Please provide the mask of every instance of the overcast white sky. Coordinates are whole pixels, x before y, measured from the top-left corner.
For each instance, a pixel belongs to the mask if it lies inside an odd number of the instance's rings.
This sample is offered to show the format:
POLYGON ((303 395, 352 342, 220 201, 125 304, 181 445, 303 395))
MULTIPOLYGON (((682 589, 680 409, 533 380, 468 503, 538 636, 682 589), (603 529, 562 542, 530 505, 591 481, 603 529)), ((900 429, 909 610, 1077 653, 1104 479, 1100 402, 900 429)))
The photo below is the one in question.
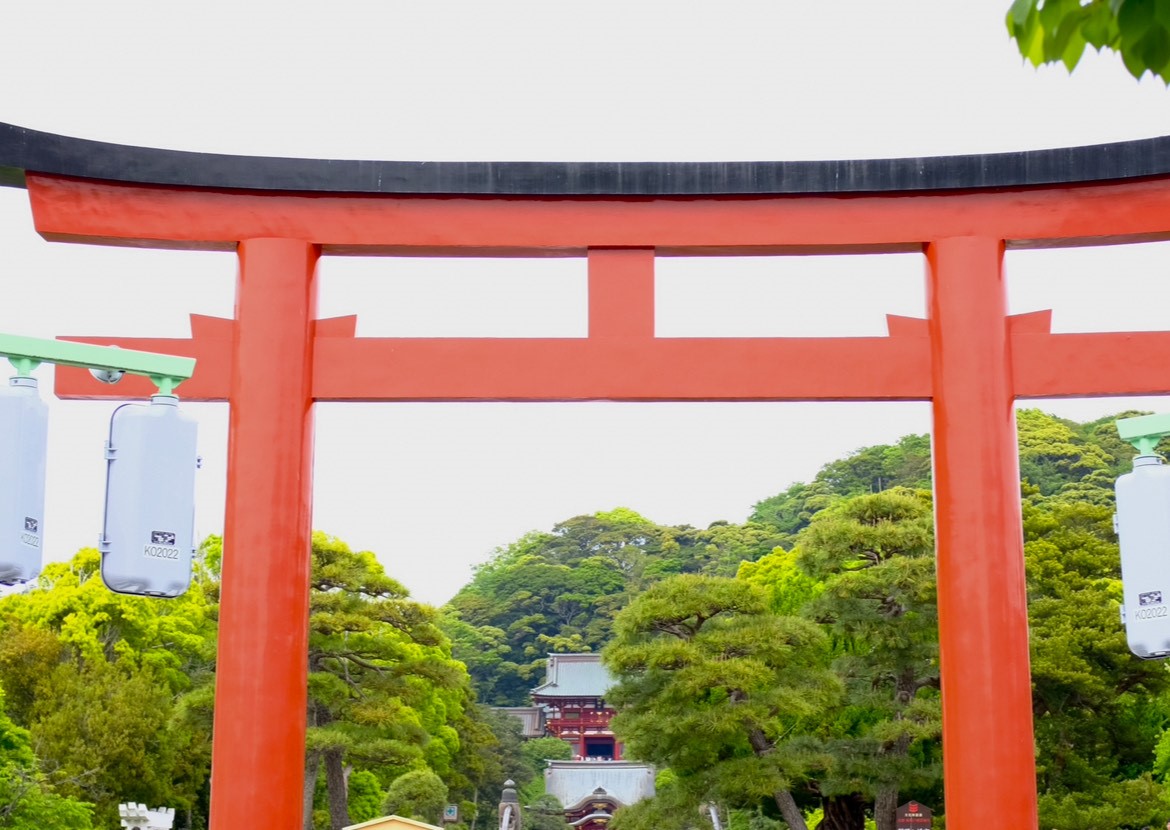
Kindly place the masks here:
MULTIPOLYGON (((137 145, 260 155, 421 160, 756 160, 936 155, 1064 146, 1170 134, 1170 93, 1155 81, 1134 82, 1114 57, 1089 55, 1071 79, 1062 68, 1033 69, 1021 62, 1002 25, 1009 0, 893 0, 889 2, 514 0, 198 3, 7 0, 0 63, 0 121, 70 135, 137 145)), ((742 521, 754 504, 852 450, 930 428, 926 404, 593 404, 323 405, 318 414, 314 526, 372 551, 423 601, 443 603, 496 547, 575 515, 623 505, 665 524, 742 521)), ((186 336, 188 312, 231 316, 235 258, 229 254, 144 251, 44 243, 32 230, 24 191, 0 188, 0 269, 6 289, 0 331, 47 337, 62 335, 186 336)), ((657 333, 664 335, 883 334, 885 313, 923 315, 922 262, 918 255, 842 259, 659 260, 657 333)), ((585 326, 584 261, 372 260, 327 258, 322 265, 322 316, 359 313, 359 335, 581 335, 585 326)), ((1053 307, 1058 331, 1168 329, 1170 248, 1161 245, 1008 253, 1012 311, 1053 307)), ((101 448, 112 403, 52 402, 46 554, 57 560, 97 541, 104 470, 101 448)), ((200 420, 199 533, 222 530, 226 444, 226 405, 186 405, 200 420)), ((1078 419, 1114 413, 1133 401, 1055 403, 1044 408, 1078 419)))

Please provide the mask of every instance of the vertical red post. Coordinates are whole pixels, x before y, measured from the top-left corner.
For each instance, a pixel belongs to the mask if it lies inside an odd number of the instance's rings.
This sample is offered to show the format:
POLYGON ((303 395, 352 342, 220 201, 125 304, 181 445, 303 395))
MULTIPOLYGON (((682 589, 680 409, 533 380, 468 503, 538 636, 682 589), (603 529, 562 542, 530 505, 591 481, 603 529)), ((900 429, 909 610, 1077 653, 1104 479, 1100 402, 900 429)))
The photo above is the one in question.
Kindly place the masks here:
POLYGON ((1007 327, 1002 240, 987 238, 949 238, 928 245, 928 297, 932 359, 934 469, 940 650, 941 654, 944 770, 947 824, 957 830, 1036 830, 1037 816, 1028 634, 1020 500, 1018 451, 1007 327))
POLYGON ((315 316, 317 248, 307 242, 287 239, 251 239, 240 243, 230 405, 227 495, 213 742, 210 827, 214 830, 235 830, 260 824, 272 830, 300 830, 302 823, 302 790, 305 744, 312 465, 312 322, 315 316))
POLYGON ((588 250, 589 312, 589 337, 653 337, 655 322, 654 291, 654 274, 655 254, 653 248, 606 249, 592 248, 588 250))

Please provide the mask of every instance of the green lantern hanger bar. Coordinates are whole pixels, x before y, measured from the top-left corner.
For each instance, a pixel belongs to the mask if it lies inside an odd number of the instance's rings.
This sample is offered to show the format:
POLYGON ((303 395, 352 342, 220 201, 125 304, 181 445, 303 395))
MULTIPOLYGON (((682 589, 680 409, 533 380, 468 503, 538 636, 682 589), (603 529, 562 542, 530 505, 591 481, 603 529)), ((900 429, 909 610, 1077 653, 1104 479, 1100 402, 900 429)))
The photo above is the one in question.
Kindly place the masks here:
POLYGON ((1137 448, 1140 455, 1147 456, 1155 454, 1154 450, 1159 441, 1170 434, 1170 414, 1154 414, 1116 420, 1116 424, 1120 437, 1137 448))
POLYGON ((149 377, 156 386, 160 395, 173 395, 176 387, 193 374, 196 362, 194 358, 176 356, 59 340, 36 338, 0 333, 0 356, 7 357, 20 377, 28 377, 40 363, 44 363, 115 372, 126 372, 149 377))

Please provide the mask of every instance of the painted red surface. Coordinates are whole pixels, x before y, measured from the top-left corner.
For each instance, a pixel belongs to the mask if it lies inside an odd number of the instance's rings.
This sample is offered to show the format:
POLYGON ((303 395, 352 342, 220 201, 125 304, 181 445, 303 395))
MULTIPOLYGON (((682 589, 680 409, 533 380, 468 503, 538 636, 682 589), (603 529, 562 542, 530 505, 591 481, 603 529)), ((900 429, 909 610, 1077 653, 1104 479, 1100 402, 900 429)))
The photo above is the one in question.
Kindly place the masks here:
POLYGON ((1030 673, 1018 461, 1002 263, 1003 242, 993 238, 940 239, 927 246, 933 393, 933 447, 940 653, 947 821, 957 828, 1004 826, 1005 815, 1028 829, 1037 825, 1030 673))
POLYGON ((301 828, 301 798, 305 753, 312 462, 311 333, 316 304, 316 248, 305 242, 283 239, 253 239, 240 242, 235 328, 233 333, 228 458, 229 474, 224 537, 211 791, 211 827, 224 829, 254 826, 258 816, 267 828, 301 828))
MULTIPOLYGON (((35 226, 49 240, 241 251, 238 322, 193 318, 192 340, 84 338, 199 357, 196 376, 178 391, 191 400, 231 399, 232 427, 213 786, 212 830, 245 826, 259 813, 274 830, 298 829, 303 740, 312 400, 932 400, 934 412, 936 512, 948 824, 960 830, 1036 828, 1036 807, 1014 397, 1170 394, 1170 333, 1050 334, 1047 313, 1006 317, 1002 267, 1003 247, 1170 239, 1170 184, 1167 180, 985 192, 899 195, 650 199, 300 195, 201 191, 70 180, 27 175, 35 226), (655 256, 907 251, 927 251, 929 321, 890 317, 888 338, 658 338, 653 337, 653 271, 655 256), (313 264, 317 253, 589 257, 589 337, 576 339, 354 338, 353 318, 312 323, 313 264)), ((125 397, 76 370, 59 371, 57 390, 64 397, 125 397)))
MULTIPOLYGON (((925 320, 890 317, 890 337, 792 338, 697 338, 595 337, 575 339, 417 338, 353 338, 351 318, 338 318, 349 330, 317 329, 314 354, 313 398, 322 401, 645 400, 928 400, 931 396, 929 340, 925 320)), ((1007 318, 1012 357, 1013 388, 1018 398, 1170 394, 1170 377, 1165 356, 1170 354, 1170 332, 1048 334, 1046 312, 1042 330, 1034 327, 1032 314, 1007 318)), ((196 374, 178 389, 184 400, 227 400, 233 321, 192 315, 192 339, 75 336, 67 339, 197 357, 196 374)), ((155 389, 147 379, 127 377, 115 389, 94 380, 86 370, 57 367, 56 393, 67 399, 147 398, 155 389)))
POLYGON ((582 255, 589 247, 654 247, 659 255, 715 249, 719 253, 764 253, 788 247, 830 249, 916 249, 931 239, 976 235, 1005 239, 1017 245, 1041 245, 1062 239, 1145 240, 1170 238, 1170 190, 1163 181, 966 193, 692 198, 585 198, 374 196, 264 194, 132 186, 29 174, 27 181, 36 230, 49 239, 110 242, 160 247, 233 249, 234 240, 259 237, 299 238, 323 245, 323 252, 443 254, 458 248, 462 254, 582 255))

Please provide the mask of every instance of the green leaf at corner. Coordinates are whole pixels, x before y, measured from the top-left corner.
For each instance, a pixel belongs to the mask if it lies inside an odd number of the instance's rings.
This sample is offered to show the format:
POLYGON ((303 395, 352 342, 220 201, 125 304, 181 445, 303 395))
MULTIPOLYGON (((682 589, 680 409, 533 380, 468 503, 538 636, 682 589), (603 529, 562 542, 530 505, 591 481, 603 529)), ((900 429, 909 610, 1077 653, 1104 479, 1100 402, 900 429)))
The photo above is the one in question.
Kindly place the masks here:
POLYGON ((1156 16, 1154 0, 1125 0, 1119 8, 1116 17, 1123 49, 1142 40, 1152 27, 1156 25, 1156 16))
POLYGON ((1044 50, 1044 30, 1040 23, 1035 0, 1016 0, 1005 21, 1009 34, 1015 41, 1020 54, 1035 66, 1039 66, 1045 59, 1044 50))
POLYGON ((1146 69, 1146 65, 1134 51, 1127 49, 1123 49, 1120 53, 1124 64, 1126 68, 1134 78, 1140 80, 1146 69))
POLYGON ((1079 0, 1045 0, 1043 6, 1039 8, 1038 13, 1041 26, 1048 32, 1055 32, 1064 25, 1069 18, 1077 15, 1081 8, 1079 0))
POLYGON ((1061 56, 1061 60, 1069 72, 1073 71, 1078 63, 1082 56, 1087 42, 1078 30, 1071 34, 1061 56))
POLYGON ((1170 62, 1170 34, 1159 25, 1153 24, 1136 46, 1137 53, 1145 68, 1156 74, 1164 70, 1170 62))
POLYGON ((1120 37, 1115 18, 1108 5, 1102 2, 1098 2, 1086 7, 1087 17, 1080 30, 1086 41, 1098 50, 1107 47, 1115 47, 1120 37))
POLYGON ((1045 38, 1043 29, 1039 25, 1034 16, 1029 22, 1029 27, 1024 37, 1018 38, 1018 44, 1022 55, 1035 66, 1039 66, 1046 61, 1045 48, 1045 38))
POLYGON ((1014 0, 1008 14, 1008 25, 1009 31, 1012 31, 1013 22, 1017 28, 1021 28, 1025 26, 1028 20, 1029 16, 1035 12, 1038 0, 1014 0))
POLYGON ((1045 44, 1045 58, 1051 61, 1060 60, 1071 70, 1078 62, 1084 49, 1085 41, 1081 28, 1087 17, 1087 9, 1074 4, 1059 20, 1055 27, 1044 25, 1049 34, 1045 44))

